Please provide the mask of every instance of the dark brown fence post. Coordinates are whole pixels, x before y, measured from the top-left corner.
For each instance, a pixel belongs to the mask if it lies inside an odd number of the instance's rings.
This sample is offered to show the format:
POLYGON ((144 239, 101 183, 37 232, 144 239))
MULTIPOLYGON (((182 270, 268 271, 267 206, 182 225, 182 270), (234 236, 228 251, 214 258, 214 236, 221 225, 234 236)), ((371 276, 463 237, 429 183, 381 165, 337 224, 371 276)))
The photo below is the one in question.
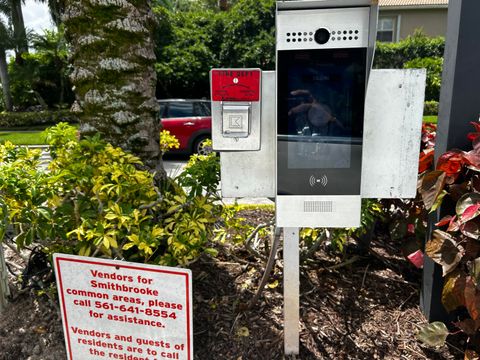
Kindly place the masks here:
MULTIPOLYGON (((470 142, 466 137, 467 133, 472 131, 471 121, 477 121, 480 113, 480 45, 479 24, 480 0, 450 0, 448 11, 448 22, 441 93, 435 154, 436 159, 447 150, 455 148, 468 149, 470 142)), ((441 303, 441 293, 443 282, 441 268, 426 257, 423 273, 423 281, 421 295, 421 308, 429 321, 449 319, 441 303)), ((433 227, 431 224, 445 213, 449 205, 445 204, 440 211, 430 219, 430 234, 433 227)))

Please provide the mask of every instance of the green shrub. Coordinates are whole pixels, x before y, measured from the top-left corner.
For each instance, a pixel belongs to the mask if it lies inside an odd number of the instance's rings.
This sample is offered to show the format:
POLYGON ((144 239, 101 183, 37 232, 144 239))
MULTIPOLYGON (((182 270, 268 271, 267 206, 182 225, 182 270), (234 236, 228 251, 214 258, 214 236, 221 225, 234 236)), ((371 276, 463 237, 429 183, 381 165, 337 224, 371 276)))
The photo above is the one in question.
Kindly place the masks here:
POLYGON ((0 128, 5 129, 11 129, 21 127, 43 126, 54 125, 61 122, 74 123, 78 123, 78 118, 68 110, 59 110, 57 111, 24 112, 18 112, 0 113, 0 128))
POLYGON ((427 116, 434 115, 438 115, 439 103, 438 101, 426 101, 424 105, 424 115, 427 116))
POLYGON ((428 37, 420 31, 416 31, 414 34, 401 41, 394 43, 377 42, 374 63, 374 68, 397 68, 399 69, 404 68, 404 64, 409 61, 418 58, 439 57, 443 57, 445 45, 445 39, 442 37, 438 37, 432 38, 428 37))
MULTIPOLYGON (((196 154, 192 155, 184 170, 177 178, 178 181, 181 186, 189 188, 189 197, 199 196, 204 192, 210 196, 216 196, 218 187, 220 180, 220 164, 218 156, 213 152, 207 155, 202 155, 196 154)), ((210 144, 206 146, 211 146, 211 139, 210 144)))
POLYGON ((439 100, 441 85, 441 80, 443 65, 443 58, 437 57, 427 57, 425 58, 417 58, 409 61, 404 64, 404 68, 409 69, 414 69, 424 68, 427 70, 427 74, 425 94, 425 101, 437 101, 439 100))
POLYGON ((0 234, 10 227, 9 237, 21 248, 33 242, 41 244, 47 253, 60 252, 91 256, 101 256, 140 262, 168 265, 187 264, 204 252, 209 252, 208 245, 213 236, 213 228, 223 208, 216 198, 207 194, 189 194, 175 181, 170 179, 159 187, 154 184, 154 174, 138 169, 143 167, 138 158, 101 140, 99 136, 78 140, 75 129, 62 122, 57 127, 47 130, 47 139, 51 146, 52 159, 47 172, 38 169, 40 152, 22 147, 15 147, 10 142, 0 146, 0 192, 6 207, 1 214, 8 213, 7 217, 0 221, 0 234))

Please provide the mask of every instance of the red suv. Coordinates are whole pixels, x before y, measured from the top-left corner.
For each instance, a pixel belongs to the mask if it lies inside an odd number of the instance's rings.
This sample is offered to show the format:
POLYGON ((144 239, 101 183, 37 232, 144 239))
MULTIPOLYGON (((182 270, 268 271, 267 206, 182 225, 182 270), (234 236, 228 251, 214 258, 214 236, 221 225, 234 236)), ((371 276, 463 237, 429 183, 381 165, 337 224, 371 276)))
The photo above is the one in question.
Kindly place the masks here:
POLYGON ((193 153, 206 154, 212 151, 210 147, 205 145, 205 140, 211 139, 211 105, 210 101, 206 100, 178 99, 164 99, 158 101, 160 105, 160 111, 159 115, 163 128, 167 130, 179 140, 180 144, 179 151, 193 153))

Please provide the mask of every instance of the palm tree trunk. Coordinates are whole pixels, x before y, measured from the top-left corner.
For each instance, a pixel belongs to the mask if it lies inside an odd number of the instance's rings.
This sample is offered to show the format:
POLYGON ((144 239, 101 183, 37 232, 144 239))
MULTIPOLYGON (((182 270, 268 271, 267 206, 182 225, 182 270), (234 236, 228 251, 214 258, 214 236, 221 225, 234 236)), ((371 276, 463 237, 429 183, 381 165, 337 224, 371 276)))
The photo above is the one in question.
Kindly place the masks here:
POLYGON ((66 28, 66 37, 72 47, 73 71, 70 79, 75 87, 76 102, 72 109, 78 113, 80 121, 80 131, 83 136, 97 132, 101 133, 102 137, 114 145, 133 152, 141 158, 147 166, 163 176, 164 172, 160 156, 159 141, 160 124, 157 118, 159 106, 155 97, 156 74, 154 66, 156 60, 152 32, 156 22, 150 7, 150 0, 106 0, 102 1, 80 0, 64 0, 65 12, 63 17, 66 28))
POLYGON ((24 21, 22 7, 22 0, 12 0, 12 21, 14 32, 14 36, 16 40, 17 46, 17 51, 16 53, 17 57, 16 61, 21 61, 21 55, 28 52, 28 43, 26 35, 26 31, 24 21))
POLYGON ((0 49, 0 79, 2 86, 3 95, 5 106, 6 111, 12 111, 13 107, 11 95, 10 90, 10 86, 8 70, 6 58, 6 54, 5 49, 0 49))

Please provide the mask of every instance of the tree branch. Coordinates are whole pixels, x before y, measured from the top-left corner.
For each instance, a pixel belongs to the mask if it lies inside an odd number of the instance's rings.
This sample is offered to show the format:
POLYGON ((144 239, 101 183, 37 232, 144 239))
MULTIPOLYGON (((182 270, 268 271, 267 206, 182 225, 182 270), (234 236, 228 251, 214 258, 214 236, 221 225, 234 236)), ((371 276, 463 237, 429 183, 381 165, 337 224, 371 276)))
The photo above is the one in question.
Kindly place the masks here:
POLYGON ((272 270, 275 263, 275 259, 280 242, 280 228, 275 228, 271 235, 272 239, 272 245, 269 257, 267 262, 266 267, 259 286, 255 294, 249 303, 248 306, 249 309, 253 307, 256 303, 261 295, 266 284, 270 276, 272 270))
POLYGON ((267 258, 262 254, 261 254, 251 246, 251 242, 253 238, 257 235, 260 230, 266 227, 271 226, 274 224, 274 220, 273 220, 268 223, 265 223, 259 224, 247 238, 244 243, 247 250, 250 253, 257 257, 264 259, 267 258))

